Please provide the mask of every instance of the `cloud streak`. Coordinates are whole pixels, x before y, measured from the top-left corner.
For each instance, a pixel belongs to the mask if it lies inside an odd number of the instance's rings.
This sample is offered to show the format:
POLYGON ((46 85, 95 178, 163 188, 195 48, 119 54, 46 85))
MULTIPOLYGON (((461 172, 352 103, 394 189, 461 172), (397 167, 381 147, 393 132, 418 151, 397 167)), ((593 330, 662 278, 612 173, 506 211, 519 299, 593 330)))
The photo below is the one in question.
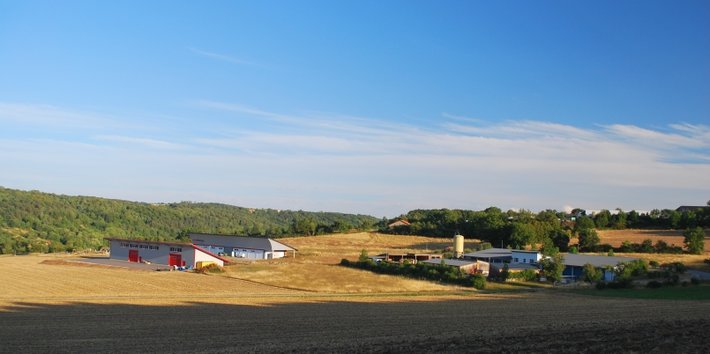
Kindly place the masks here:
MULTIPOLYGON (((244 206, 356 212, 393 216, 414 208, 484 208, 491 205, 532 209, 559 208, 570 205, 594 209, 606 208, 647 209, 694 202, 690 199, 709 194, 710 154, 707 125, 672 124, 662 130, 626 125, 600 126, 585 128, 565 124, 531 120, 490 123, 447 115, 438 127, 424 128, 391 121, 320 112, 281 113, 239 104, 214 101, 195 101, 200 130, 172 130, 169 136, 152 129, 113 130, 108 128, 73 137, 61 136, 43 140, 30 136, 0 139, 0 162, 7 166, 0 178, 0 185, 70 193, 99 195, 148 201, 194 200, 225 202, 244 206), (76 175, 86 175, 92 181, 76 184, 76 175), (224 115, 236 118, 225 124, 224 115)), ((53 113, 34 117, 66 117, 67 121, 77 120, 71 110, 39 108, 53 113)), ((23 121, 21 112, 6 116, 21 124, 43 124, 42 120, 23 121)))
POLYGON ((259 66, 256 63, 244 60, 228 55, 218 53, 204 50, 192 47, 186 48, 191 52, 198 55, 212 59, 225 62, 242 65, 259 66))

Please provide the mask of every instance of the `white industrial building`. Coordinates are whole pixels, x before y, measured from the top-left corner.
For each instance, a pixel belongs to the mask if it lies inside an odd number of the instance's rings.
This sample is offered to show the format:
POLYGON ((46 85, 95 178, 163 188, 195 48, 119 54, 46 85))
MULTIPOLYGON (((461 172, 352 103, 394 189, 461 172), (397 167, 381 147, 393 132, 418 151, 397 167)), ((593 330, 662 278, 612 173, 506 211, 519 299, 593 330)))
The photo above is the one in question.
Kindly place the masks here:
POLYGON ((139 263, 147 263, 171 266, 182 267, 195 268, 198 262, 210 262, 222 266, 229 261, 199 246, 189 243, 123 239, 117 238, 107 238, 110 243, 110 258, 120 260, 139 263))
POLYGON ((193 244, 197 245, 213 253, 220 255, 225 255, 237 258, 256 259, 273 259, 285 257, 291 251, 295 257, 296 249, 292 247, 272 239, 263 237, 252 237, 229 235, 190 233, 189 236, 193 244))

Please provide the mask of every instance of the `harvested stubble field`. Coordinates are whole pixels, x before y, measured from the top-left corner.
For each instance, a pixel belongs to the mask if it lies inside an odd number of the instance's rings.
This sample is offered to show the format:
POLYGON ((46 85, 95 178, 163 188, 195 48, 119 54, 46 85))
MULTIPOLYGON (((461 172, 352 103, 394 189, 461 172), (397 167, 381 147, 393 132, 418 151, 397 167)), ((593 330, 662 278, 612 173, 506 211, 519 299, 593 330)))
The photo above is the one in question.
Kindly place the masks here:
MULTIPOLYGON (((684 238, 683 234, 684 230, 652 230, 630 229, 624 230, 597 230, 598 234, 600 237, 601 243, 608 243, 615 247, 620 246, 624 241, 628 241, 632 243, 640 243, 649 238, 654 244, 661 239, 670 245, 672 244, 683 247, 683 242, 684 238)), ((710 255, 710 236, 705 238, 705 252, 710 255)), ((706 230, 706 235, 710 235, 710 230, 706 230)))
MULTIPOLYGON (((660 240, 667 242, 670 246, 672 244, 683 247, 683 230, 641 230, 629 229, 627 230, 598 230, 601 242, 609 244, 615 247, 620 246, 624 241, 628 241, 632 243, 640 243, 647 239, 652 240, 653 244, 660 240)), ((681 262, 691 267, 702 270, 710 271, 710 265, 704 263, 704 260, 710 258, 710 237, 706 237, 705 242, 704 253, 700 255, 680 254, 629 253, 619 255, 644 259, 649 261, 654 260, 660 263, 681 262)), ((710 235, 710 230, 706 230, 706 235, 710 235)))
MULTIPOLYGON (((374 233, 355 233, 344 235, 330 235, 314 237, 301 237, 284 239, 285 243, 297 248, 299 252, 295 259, 291 258, 254 262, 237 260, 236 264, 226 267, 228 276, 236 278, 275 286, 320 293, 370 293, 393 292, 429 292, 458 291, 463 289, 456 286, 439 284, 387 275, 379 275, 366 271, 337 266, 342 258, 356 260, 364 248, 372 255, 384 252, 426 252, 435 249, 443 249, 453 244, 449 240, 438 238, 386 235, 374 233)), ((469 246, 477 241, 468 241, 469 246)))
MULTIPOLYGON (((0 284, 4 285, 0 299, 0 352, 172 352, 396 352, 410 351, 433 352, 642 352, 705 352, 708 344, 705 334, 710 328, 710 301, 667 301, 603 298, 546 290, 519 293, 489 294, 407 279, 420 285, 401 285, 402 278, 390 277, 383 283, 376 283, 377 275, 348 269, 363 274, 338 273, 342 268, 333 265, 331 258, 318 255, 338 252, 320 244, 317 238, 285 240, 306 254, 282 262, 302 284, 318 277, 318 272, 335 271, 329 274, 331 284, 314 285, 306 292, 237 279, 239 269, 270 267, 269 263, 239 264, 223 275, 204 275, 179 272, 150 272, 73 264, 72 258, 49 256, 0 257, 0 284), (371 290, 337 291, 338 287, 359 282, 371 290)), ((377 238, 385 236, 356 234, 341 240, 329 235, 325 243, 343 242, 339 249, 354 259, 362 248, 377 251, 377 238)), ((381 250, 417 249, 424 238, 398 237, 379 245, 381 250)), ((279 284, 292 285, 288 278, 281 278, 279 284)))

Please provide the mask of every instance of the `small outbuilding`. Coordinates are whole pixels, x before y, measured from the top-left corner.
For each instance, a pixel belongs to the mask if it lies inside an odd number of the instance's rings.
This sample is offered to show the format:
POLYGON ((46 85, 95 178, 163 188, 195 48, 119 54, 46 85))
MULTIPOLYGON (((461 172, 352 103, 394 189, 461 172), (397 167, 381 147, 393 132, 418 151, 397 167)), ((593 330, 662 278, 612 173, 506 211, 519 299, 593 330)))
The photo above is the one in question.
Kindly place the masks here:
POLYGON ((138 240, 115 238, 106 238, 110 243, 110 258, 120 260, 139 263, 147 263, 181 267, 195 268, 200 262, 213 263, 222 266, 229 261, 199 246, 190 243, 138 240))
POLYGON ((232 235, 189 233, 192 243, 218 255, 225 255, 237 258, 256 259, 270 259, 283 258, 291 251, 295 257, 296 248, 266 237, 252 237, 232 235))

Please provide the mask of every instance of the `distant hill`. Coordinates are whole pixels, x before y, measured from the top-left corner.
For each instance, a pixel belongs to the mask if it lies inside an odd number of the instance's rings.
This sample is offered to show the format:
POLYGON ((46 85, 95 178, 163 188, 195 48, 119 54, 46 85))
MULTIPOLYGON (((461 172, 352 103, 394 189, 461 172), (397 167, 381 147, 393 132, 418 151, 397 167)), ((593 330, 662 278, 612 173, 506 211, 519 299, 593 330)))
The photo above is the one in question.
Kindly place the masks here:
POLYGON ((106 244, 103 239, 108 236, 137 238, 155 240, 185 240, 188 232, 216 233, 276 237, 288 235, 314 235, 320 233, 343 232, 353 230, 366 230, 372 228, 379 220, 371 216, 326 212, 284 211, 269 209, 253 209, 214 203, 198 203, 186 202, 162 204, 152 204, 92 197, 59 195, 39 192, 14 190, 0 187, 0 253, 5 254, 35 252, 58 252, 100 248, 106 244))

